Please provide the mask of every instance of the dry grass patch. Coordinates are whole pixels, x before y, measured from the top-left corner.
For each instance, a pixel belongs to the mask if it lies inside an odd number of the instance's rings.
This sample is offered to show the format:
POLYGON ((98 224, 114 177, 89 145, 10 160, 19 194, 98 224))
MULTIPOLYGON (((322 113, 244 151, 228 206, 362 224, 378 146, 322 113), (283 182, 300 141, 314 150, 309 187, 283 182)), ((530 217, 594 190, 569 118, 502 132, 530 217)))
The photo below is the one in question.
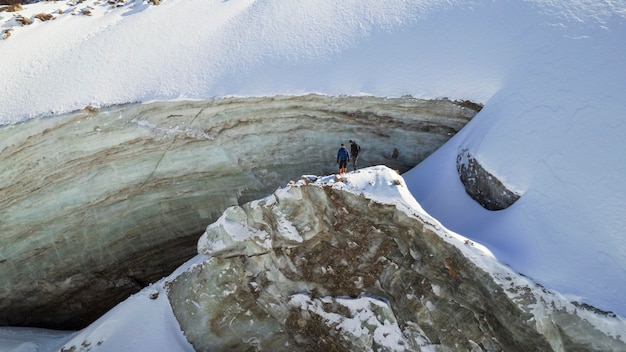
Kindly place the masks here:
POLYGON ((16 17, 15 20, 23 26, 32 24, 32 20, 30 18, 24 17, 20 15, 16 17))
POLYGON ((36 14, 34 17, 42 21, 48 21, 54 19, 54 17, 52 14, 42 13, 38 13, 40 14, 36 14))
POLYGON ((12 29, 7 29, 3 32, 2 39, 6 40, 7 39, 11 36, 12 29))
POLYGON ((99 108, 95 107, 91 105, 88 105, 81 110, 84 112, 91 113, 95 113, 99 112, 99 108))
POLYGON ((113 6, 114 7, 120 7, 125 5, 126 4, 126 0, 108 0, 107 2, 108 4, 113 6))
POLYGON ((16 12, 22 10, 24 10, 23 9, 22 5, 18 3, 19 4, 12 4, 4 6, 0 6, 0 12, 6 11, 7 12, 16 12))

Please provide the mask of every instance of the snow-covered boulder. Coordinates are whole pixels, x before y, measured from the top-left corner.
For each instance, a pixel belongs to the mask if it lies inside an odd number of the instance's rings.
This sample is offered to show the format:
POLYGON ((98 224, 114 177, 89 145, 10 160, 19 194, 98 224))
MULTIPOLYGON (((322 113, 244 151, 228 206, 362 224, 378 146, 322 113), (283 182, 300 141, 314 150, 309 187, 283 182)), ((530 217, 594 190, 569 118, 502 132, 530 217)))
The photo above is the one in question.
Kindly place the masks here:
POLYGON ((184 334, 197 351, 238 350, 279 351, 332 350, 355 351, 535 351, 622 351, 626 349, 625 322, 618 317, 602 313, 568 301, 558 294, 549 292, 502 265, 483 247, 447 230, 422 210, 409 193, 402 177, 389 168, 378 166, 345 175, 320 178, 310 176, 280 189, 264 199, 228 209, 218 221, 208 227, 197 247, 208 259, 183 273, 168 285, 168 296, 184 334))

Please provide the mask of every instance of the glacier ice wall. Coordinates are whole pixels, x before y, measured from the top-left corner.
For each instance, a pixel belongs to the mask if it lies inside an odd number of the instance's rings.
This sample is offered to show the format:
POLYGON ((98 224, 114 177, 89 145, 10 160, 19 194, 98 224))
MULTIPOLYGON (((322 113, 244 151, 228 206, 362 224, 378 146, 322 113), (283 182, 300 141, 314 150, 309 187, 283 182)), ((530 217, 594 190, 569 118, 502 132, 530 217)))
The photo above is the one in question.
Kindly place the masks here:
POLYGON ((80 328, 99 316, 129 294, 166 275, 195 253, 195 243, 204 229, 228 207, 267 195, 280 185, 303 174, 328 174, 336 172, 335 158, 338 145, 354 138, 363 148, 359 161, 363 166, 383 164, 403 172, 420 162, 465 125, 476 112, 475 106, 446 100, 426 101, 409 98, 341 97, 308 95, 259 98, 232 98, 202 101, 161 102, 115 106, 100 110, 89 107, 80 112, 37 119, 0 128, 0 278, 0 324, 36 326, 65 329, 80 328))

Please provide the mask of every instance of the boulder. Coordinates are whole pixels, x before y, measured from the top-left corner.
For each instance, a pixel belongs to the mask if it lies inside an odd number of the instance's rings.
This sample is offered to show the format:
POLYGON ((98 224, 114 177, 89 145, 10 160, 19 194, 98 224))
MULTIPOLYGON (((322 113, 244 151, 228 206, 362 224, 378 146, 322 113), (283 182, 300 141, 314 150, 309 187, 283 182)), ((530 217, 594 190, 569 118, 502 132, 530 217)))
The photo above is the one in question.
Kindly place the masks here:
POLYGON ((385 167, 375 167, 343 177, 316 179, 309 177, 280 189, 264 199, 227 209, 220 219, 208 227, 198 243, 198 250, 207 259, 177 277, 168 285, 168 297, 185 336, 198 351, 423 351, 624 351, 624 338, 602 329, 610 325, 624 326, 623 321, 567 302, 562 296, 549 292, 502 265, 484 248, 448 231, 426 214, 410 196, 400 175, 385 167))

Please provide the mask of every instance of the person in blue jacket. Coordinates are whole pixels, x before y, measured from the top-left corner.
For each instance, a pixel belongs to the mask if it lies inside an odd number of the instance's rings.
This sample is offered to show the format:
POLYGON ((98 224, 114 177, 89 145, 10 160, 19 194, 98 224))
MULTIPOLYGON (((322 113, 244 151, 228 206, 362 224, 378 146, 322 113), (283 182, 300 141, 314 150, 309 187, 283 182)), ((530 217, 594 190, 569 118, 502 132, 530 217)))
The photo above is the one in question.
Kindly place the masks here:
POLYGON ((339 150, 338 149, 337 158, 337 163, 339 164, 339 168, 338 172, 339 174, 348 172, 347 171, 347 165, 350 159, 350 155, 344 144, 342 143, 339 150))

